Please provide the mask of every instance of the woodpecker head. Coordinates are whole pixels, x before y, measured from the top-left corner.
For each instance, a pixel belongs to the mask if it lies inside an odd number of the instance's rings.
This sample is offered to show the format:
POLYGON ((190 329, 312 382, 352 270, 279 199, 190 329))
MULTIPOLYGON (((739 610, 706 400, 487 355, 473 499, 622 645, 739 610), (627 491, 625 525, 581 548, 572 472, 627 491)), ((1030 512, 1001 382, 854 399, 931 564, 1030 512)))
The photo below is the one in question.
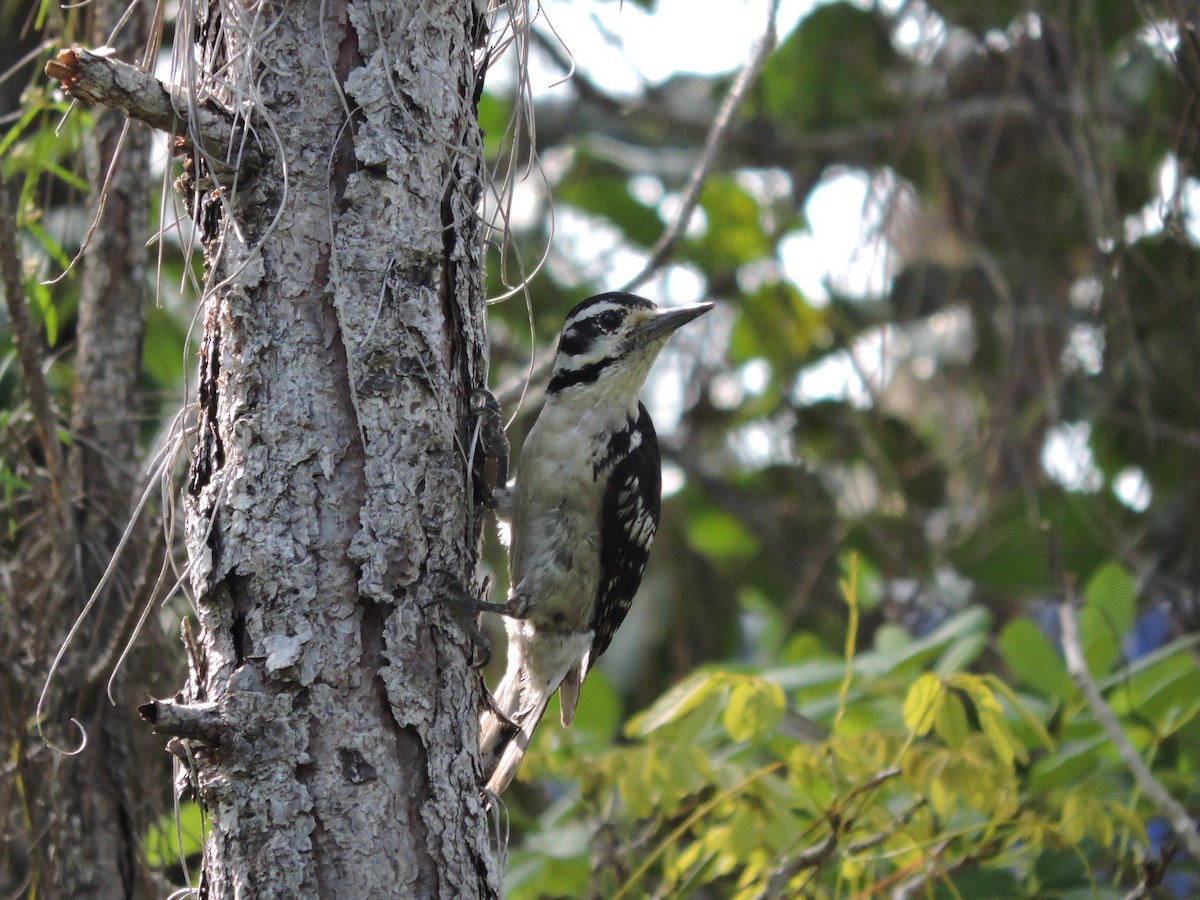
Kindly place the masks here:
POLYGON ((606 401, 633 404, 658 353, 675 330, 713 307, 712 302, 662 309, 649 300, 624 292, 612 292, 591 297, 576 306, 566 318, 557 350, 552 377, 546 391, 550 398, 584 395, 594 404, 606 401))

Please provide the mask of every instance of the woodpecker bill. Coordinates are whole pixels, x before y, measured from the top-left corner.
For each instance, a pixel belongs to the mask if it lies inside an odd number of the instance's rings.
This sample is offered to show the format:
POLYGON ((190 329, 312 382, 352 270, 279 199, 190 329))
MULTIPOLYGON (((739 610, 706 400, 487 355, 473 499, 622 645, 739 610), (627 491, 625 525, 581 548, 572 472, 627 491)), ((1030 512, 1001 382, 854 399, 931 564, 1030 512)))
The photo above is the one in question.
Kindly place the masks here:
POLYGON ((569 312, 562 329, 544 406, 525 442, 506 506, 510 521, 510 593, 504 606, 508 645, 507 670, 494 695, 494 705, 481 715, 481 753, 488 776, 487 789, 497 795, 509 784, 552 695, 559 690, 563 725, 571 724, 582 681, 624 620, 641 580, 659 520, 661 496, 661 465, 657 439, 649 414, 637 398, 652 365, 671 333, 711 309, 712 302, 665 309, 633 294, 613 292, 588 298, 569 312))

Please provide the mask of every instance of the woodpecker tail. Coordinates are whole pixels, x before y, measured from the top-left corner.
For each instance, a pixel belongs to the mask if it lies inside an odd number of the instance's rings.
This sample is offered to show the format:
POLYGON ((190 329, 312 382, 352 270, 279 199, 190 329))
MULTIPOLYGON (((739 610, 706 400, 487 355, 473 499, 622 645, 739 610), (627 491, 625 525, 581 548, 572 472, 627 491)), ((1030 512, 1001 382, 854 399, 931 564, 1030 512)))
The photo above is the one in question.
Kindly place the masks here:
POLYGON ((517 731, 518 725, 512 720, 519 708, 521 692, 520 679, 511 672, 506 675, 488 701, 480 715, 480 751, 485 770, 489 772, 493 769, 499 753, 517 731))
POLYGON ((553 691, 532 691, 521 670, 507 674, 494 694, 494 708, 486 708, 480 717, 481 754, 488 777, 486 789, 497 795, 503 792, 513 778, 534 733, 544 714, 553 691))

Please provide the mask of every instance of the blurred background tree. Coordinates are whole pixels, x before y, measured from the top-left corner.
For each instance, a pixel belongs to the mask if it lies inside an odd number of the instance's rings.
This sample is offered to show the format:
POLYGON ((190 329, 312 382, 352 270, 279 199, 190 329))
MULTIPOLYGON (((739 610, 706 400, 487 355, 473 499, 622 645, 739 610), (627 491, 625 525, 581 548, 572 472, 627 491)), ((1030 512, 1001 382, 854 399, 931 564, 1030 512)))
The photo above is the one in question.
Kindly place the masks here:
MULTIPOLYGON (((1200 14, 1176 1, 989 2, 779 3, 777 44, 732 126, 680 245, 639 291, 660 302, 722 301, 706 323, 676 337, 646 392, 667 459, 663 522, 638 603, 588 683, 572 730, 548 723, 508 796, 510 895, 819 896, 825 893, 954 896, 1189 896, 1199 890, 1195 866, 1112 745, 1061 658, 1058 603, 1077 597, 1088 668, 1153 773, 1182 803, 1196 809, 1200 692, 1194 645, 1200 611, 1200 251, 1200 14), (832 732, 815 743, 797 710, 832 732)), ((541 382, 525 377, 578 299, 628 283, 674 216, 721 101, 769 19, 764 1, 558 0, 539 9, 528 59, 496 66, 479 104, 500 191, 484 205, 499 223, 489 262, 493 385, 502 387, 515 448, 534 418, 541 382), (536 163, 526 168, 517 123, 532 110, 536 163)), ((147 325, 145 385, 177 395, 190 308, 175 292, 188 270, 183 247, 167 244, 147 325)), ((61 409, 67 409, 77 304, 70 284, 35 291, 61 409)), ((59 102, 38 79, 6 121, 4 172, 9 179, 53 153, 28 110, 59 102)), ((83 236, 81 212, 35 220, 28 249, 44 278, 83 236)), ((4 455, 10 553, 19 548, 40 461, 4 455)), ((13 363, 0 367, 6 445, 29 439, 21 380, 13 363)), ((42 173, 25 200, 49 211, 76 170, 42 173)), ((163 402, 141 430, 148 443, 178 404, 163 402)), ((504 559, 494 546, 488 558, 502 592, 504 559)))
POLYGON ((157 279, 182 269, 178 251, 156 271, 148 247, 159 181, 151 174, 151 132, 112 112, 79 110, 66 119, 67 102, 40 73, 55 40, 112 46, 119 55, 136 60, 144 53, 156 14, 153 3, 100 0, 63 12, 49 4, 6 3, 0 9, 3 83, 0 87, 0 222, 5 306, 0 321, 0 467, 4 522, 0 554, 0 734, 4 749, 0 774, 0 883, 6 896, 154 897, 169 890, 160 865, 144 852, 147 832, 171 809, 170 771, 159 740, 135 716, 137 703, 177 682, 183 661, 167 647, 177 644, 178 612, 153 617, 134 653, 124 655, 140 617, 154 612, 155 581, 168 570, 158 505, 132 524, 132 512, 147 486, 144 458, 178 406, 186 321, 152 307, 157 279), (125 535, 138 550, 109 565, 125 535), (92 616, 72 626, 90 595, 92 616), (58 660, 57 678, 47 683, 52 660, 58 660), (127 664, 111 680, 119 657, 127 664))

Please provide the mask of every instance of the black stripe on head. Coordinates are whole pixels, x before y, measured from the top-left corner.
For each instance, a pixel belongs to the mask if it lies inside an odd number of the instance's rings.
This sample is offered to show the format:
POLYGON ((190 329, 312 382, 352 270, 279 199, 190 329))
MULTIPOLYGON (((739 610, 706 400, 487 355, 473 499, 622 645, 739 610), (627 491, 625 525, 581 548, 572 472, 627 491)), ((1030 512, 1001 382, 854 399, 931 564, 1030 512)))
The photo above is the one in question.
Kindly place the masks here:
POLYGON ((577 369, 569 369, 556 372, 547 386, 547 394, 555 394, 574 385, 591 383, 597 380, 601 372, 611 361, 606 359, 577 369))
POLYGON ((655 304, 639 296, 621 292, 609 292, 586 299, 570 311, 565 320, 558 350, 562 356, 576 356, 586 352, 600 335, 613 330, 620 325, 631 309, 656 309, 655 304))
POLYGON ((586 358, 601 337, 620 327, 630 309, 655 309, 655 304, 639 296, 623 292, 609 292, 588 298, 571 310, 565 320, 556 355, 555 373, 548 387, 548 393, 555 393, 573 385, 591 383, 597 379, 608 360, 593 360, 582 364, 572 363, 573 359, 586 358))

